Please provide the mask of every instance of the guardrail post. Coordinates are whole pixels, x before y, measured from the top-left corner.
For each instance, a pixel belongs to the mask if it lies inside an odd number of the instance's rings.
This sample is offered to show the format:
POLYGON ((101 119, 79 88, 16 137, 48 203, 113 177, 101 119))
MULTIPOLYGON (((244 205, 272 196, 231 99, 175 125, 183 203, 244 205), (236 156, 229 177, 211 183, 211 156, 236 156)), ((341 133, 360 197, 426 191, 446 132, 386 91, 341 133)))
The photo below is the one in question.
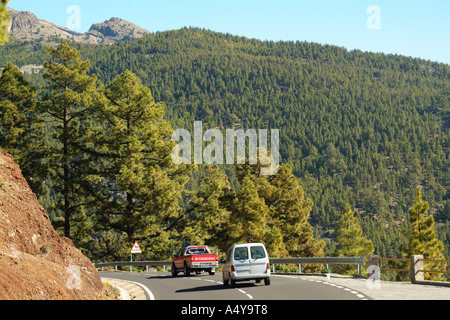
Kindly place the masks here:
POLYGON ((412 255, 410 259, 410 265, 411 281, 413 284, 425 280, 424 277, 424 272, 421 272, 421 270, 424 270, 424 264, 422 260, 424 259, 423 255, 412 255))
POLYGON ((357 266, 358 266, 358 276, 361 277, 362 275, 362 268, 364 264, 364 257, 362 256, 360 257, 359 257, 361 261, 357 266))

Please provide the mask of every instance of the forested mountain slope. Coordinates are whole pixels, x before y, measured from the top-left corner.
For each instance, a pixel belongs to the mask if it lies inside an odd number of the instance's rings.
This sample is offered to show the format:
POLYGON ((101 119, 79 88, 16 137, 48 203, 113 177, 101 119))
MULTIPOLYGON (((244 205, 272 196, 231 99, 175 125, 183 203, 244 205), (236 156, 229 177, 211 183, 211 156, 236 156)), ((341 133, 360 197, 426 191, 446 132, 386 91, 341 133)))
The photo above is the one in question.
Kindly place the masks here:
MULTIPOLYGON (((315 201, 310 220, 319 237, 333 239, 339 212, 343 212, 348 202, 359 216, 365 235, 373 241, 377 255, 389 257, 398 256, 405 241, 401 231, 408 223, 407 213, 413 202, 417 186, 422 186, 424 199, 430 203, 430 211, 435 215, 439 235, 448 249, 450 245, 450 162, 449 151, 450 129, 450 69, 448 65, 401 56, 349 51, 339 47, 302 42, 267 42, 197 29, 186 29, 152 34, 141 39, 110 45, 73 44, 91 64, 91 73, 95 74, 105 83, 109 83, 119 74, 128 69, 137 74, 150 89, 156 101, 163 101, 166 105, 166 117, 174 127, 191 129, 195 120, 204 121, 204 128, 231 128, 280 129, 280 148, 282 163, 290 163, 305 189, 306 194, 315 201)), ((46 60, 44 44, 37 42, 13 42, 0 49, 0 65, 11 61, 20 67, 28 64, 41 65, 46 60)), ((41 75, 28 75, 31 82, 38 86, 43 84, 41 75)), ((328 248, 333 249, 333 241, 328 248)))

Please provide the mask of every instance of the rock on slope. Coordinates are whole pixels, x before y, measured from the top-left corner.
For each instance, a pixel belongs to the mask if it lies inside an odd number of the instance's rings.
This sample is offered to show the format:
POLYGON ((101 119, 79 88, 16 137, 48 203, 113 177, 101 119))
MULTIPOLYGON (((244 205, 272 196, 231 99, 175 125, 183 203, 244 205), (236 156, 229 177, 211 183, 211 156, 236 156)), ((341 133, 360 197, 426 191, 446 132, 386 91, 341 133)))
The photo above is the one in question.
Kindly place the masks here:
POLYGON ((19 168, 14 162, 12 157, 0 150, 0 300, 92 300, 107 299, 98 273, 94 266, 73 244, 69 239, 59 236, 52 226, 43 207, 39 204, 35 195, 30 189, 19 168), (80 271, 81 275, 71 271, 71 267, 80 271))

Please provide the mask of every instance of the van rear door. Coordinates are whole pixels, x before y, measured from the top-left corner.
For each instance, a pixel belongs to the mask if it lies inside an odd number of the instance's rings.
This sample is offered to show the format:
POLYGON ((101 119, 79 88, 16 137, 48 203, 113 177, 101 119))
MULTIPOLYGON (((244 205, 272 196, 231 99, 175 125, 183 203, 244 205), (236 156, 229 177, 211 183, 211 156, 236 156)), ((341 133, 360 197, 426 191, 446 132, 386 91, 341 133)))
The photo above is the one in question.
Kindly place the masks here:
POLYGON ((246 275, 250 274, 250 262, 249 251, 247 246, 242 246, 244 247, 235 247, 233 255, 234 266, 237 274, 238 276, 242 275, 246 275))
POLYGON ((253 245, 255 246, 250 246, 250 273, 253 274, 262 274, 266 272, 267 265, 268 261, 268 258, 266 254, 266 251, 263 246, 259 245, 253 245))

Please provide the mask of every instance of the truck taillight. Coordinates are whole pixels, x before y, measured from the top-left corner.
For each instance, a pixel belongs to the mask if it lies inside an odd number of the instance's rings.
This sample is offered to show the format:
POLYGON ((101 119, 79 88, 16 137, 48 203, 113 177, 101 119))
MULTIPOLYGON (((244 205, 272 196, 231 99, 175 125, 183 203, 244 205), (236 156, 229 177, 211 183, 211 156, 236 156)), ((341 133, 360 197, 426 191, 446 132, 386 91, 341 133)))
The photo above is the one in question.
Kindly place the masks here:
POLYGON ((231 271, 234 272, 235 272, 235 268, 234 265, 231 265, 231 271))
POLYGON ((269 270, 270 268, 270 266, 268 262, 266 265, 266 269, 269 270))

